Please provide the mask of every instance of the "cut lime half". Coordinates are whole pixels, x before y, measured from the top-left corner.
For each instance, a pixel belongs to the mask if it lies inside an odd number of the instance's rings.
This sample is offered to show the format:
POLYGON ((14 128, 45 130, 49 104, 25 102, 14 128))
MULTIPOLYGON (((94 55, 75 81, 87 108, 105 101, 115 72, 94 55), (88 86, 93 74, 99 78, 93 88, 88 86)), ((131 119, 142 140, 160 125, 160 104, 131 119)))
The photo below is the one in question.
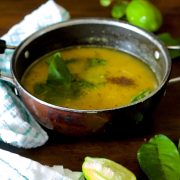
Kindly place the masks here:
POLYGON ((103 158, 85 157, 85 160, 82 166, 82 170, 84 175, 87 180, 136 180, 136 178, 134 174, 129 170, 123 166, 111 160, 103 158))

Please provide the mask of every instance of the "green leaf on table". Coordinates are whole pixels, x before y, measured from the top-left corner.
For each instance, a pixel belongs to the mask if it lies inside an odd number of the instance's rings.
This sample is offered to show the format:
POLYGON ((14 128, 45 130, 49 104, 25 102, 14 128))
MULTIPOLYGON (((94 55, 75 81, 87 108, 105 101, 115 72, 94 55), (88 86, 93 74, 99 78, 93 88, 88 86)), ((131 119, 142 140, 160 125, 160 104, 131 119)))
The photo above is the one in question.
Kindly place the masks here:
POLYGON ((180 138, 178 144, 178 150, 180 155, 180 138))
MULTIPOLYGON (((172 45, 180 45, 180 38, 176 38, 176 39, 171 36, 171 34, 167 33, 160 33, 162 34, 158 34, 158 36, 160 39, 161 40, 165 43, 165 45, 169 46, 172 45)), ((171 57, 172 58, 176 58, 180 56, 180 50, 169 50, 171 57)))
POLYGON ((150 180, 179 180, 180 178, 180 156, 177 148, 173 142, 166 136, 161 134, 157 135, 156 135, 150 139, 147 143, 143 144, 138 151, 137 156, 138 161, 140 165, 140 166, 150 180))
POLYGON ((125 16, 126 10, 128 3, 126 2, 120 2, 122 3, 118 3, 113 6, 111 12, 112 17, 118 19, 119 19, 125 16))

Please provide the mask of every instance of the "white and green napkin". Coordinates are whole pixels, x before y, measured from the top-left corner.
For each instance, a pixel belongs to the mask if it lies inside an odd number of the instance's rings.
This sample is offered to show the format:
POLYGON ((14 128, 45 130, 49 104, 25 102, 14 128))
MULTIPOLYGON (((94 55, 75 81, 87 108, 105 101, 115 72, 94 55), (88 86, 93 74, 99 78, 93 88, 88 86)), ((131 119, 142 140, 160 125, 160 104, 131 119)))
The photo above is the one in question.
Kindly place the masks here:
MULTIPOLYGON (((31 115, 23 104, 20 100, 14 93, 11 86, 6 82, 0 79, 0 140, 15 146, 25 148, 34 148, 42 145, 48 140, 48 136, 46 132, 45 132, 31 115)), ((53 0, 49 0, 44 4, 42 4, 39 8, 35 10, 30 14, 24 17, 24 19, 19 23, 15 25, 3 36, 0 38, 5 40, 8 45, 12 45, 17 46, 27 37, 36 31, 50 25, 54 23, 61 22, 69 19, 69 13, 62 7, 56 4, 53 0)), ((10 65, 11 58, 14 51, 12 50, 6 50, 4 54, 0 55, 0 73, 7 76, 11 76, 10 65)))
POLYGON ((52 167, 44 165, 32 160, 16 154, 3 150, 0 149, 0 179, 3 180, 81 180, 79 179, 84 180, 83 175, 82 177, 82 172, 74 172, 69 169, 66 169, 62 166, 56 165, 52 167))
MULTIPOLYGON (((26 148, 34 148, 42 145, 48 140, 48 136, 46 132, 45 132, 31 115, 18 97, 14 94, 13 87, 7 82, 0 80, 0 141, 10 144, 17 147, 26 148)), ((40 163, 25 157, 0 149, 0 179, 5 180, 63 180, 78 180, 83 179, 82 172, 74 172, 69 169, 65 169, 62 165, 56 165, 52 167, 40 164, 40 163)), ((12 45, 18 46, 20 42, 34 32, 42 28, 50 25, 54 23, 61 22, 69 19, 69 15, 67 11, 62 7, 56 4, 53 0, 49 0, 24 18, 21 22, 11 28, 8 33, 0 38, 6 40, 7 44, 12 45)), ((14 50, 6 50, 4 55, 0 55, 0 73, 7 76, 11 76, 10 65, 11 58, 14 50)))

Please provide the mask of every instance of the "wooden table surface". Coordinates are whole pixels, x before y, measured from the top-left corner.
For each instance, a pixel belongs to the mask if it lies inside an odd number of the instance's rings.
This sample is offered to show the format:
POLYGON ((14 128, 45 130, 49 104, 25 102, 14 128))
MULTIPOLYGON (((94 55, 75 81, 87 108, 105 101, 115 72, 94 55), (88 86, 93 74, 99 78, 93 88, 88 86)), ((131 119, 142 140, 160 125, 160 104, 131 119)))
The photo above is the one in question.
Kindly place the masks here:
MULTIPOLYGON (((138 179, 144 179, 143 174, 139 167, 136 157, 137 151, 143 142, 144 144, 144 139, 148 139, 154 135, 159 133, 164 134, 171 138, 173 141, 177 142, 180 136, 180 82, 167 87, 166 93, 160 103, 154 116, 154 124, 151 130, 142 136, 122 137, 112 139, 87 139, 85 138, 80 140, 70 139, 66 139, 57 135, 50 135, 50 139, 44 146, 34 149, 27 150, 14 147, 10 145, 0 142, 0 148, 14 152, 37 161, 43 164, 50 165, 64 165, 64 167, 80 171, 83 160, 85 156, 94 156, 108 158, 113 160, 125 166, 134 172, 138 179)), ((16 0, 5 0, 7 1, 0 0, 0 36, 7 32, 10 27, 22 20, 23 16, 29 13, 40 5, 47 1, 41 0, 32 1, 16 0)), ((81 17, 110 17, 110 9, 101 7, 98 0, 85 1, 81 0, 57 0, 56 2, 66 8, 70 13, 72 18, 81 17)), ((162 12, 164 19, 163 25, 160 31, 163 32, 167 31, 176 37, 180 36, 180 0, 171 0, 171 2, 160 0, 158 1, 152 0, 162 12)), ((180 58, 173 60, 172 72, 171 77, 180 76, 180 58)))

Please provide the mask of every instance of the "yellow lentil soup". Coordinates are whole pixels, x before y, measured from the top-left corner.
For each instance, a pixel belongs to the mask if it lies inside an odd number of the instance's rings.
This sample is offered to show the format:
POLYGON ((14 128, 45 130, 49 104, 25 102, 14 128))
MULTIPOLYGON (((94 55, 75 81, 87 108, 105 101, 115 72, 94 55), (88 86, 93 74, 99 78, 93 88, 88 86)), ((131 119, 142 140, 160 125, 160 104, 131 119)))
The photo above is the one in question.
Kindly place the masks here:
POLYGON ((35 61, 27 70, 23 76, 22 83, 25 89, 38 98, 55 105, 69 108, 85 110, 91 110, 115 108, 126 105, 136 100, 140 97, 144 97, 145 94, 154 90, 157 86, 157 80, 154 74, 148 66, 142 61, 130 55, 120 51, 103 47, 70 47, 72 48, 63 49, 49 54, 35 61))

